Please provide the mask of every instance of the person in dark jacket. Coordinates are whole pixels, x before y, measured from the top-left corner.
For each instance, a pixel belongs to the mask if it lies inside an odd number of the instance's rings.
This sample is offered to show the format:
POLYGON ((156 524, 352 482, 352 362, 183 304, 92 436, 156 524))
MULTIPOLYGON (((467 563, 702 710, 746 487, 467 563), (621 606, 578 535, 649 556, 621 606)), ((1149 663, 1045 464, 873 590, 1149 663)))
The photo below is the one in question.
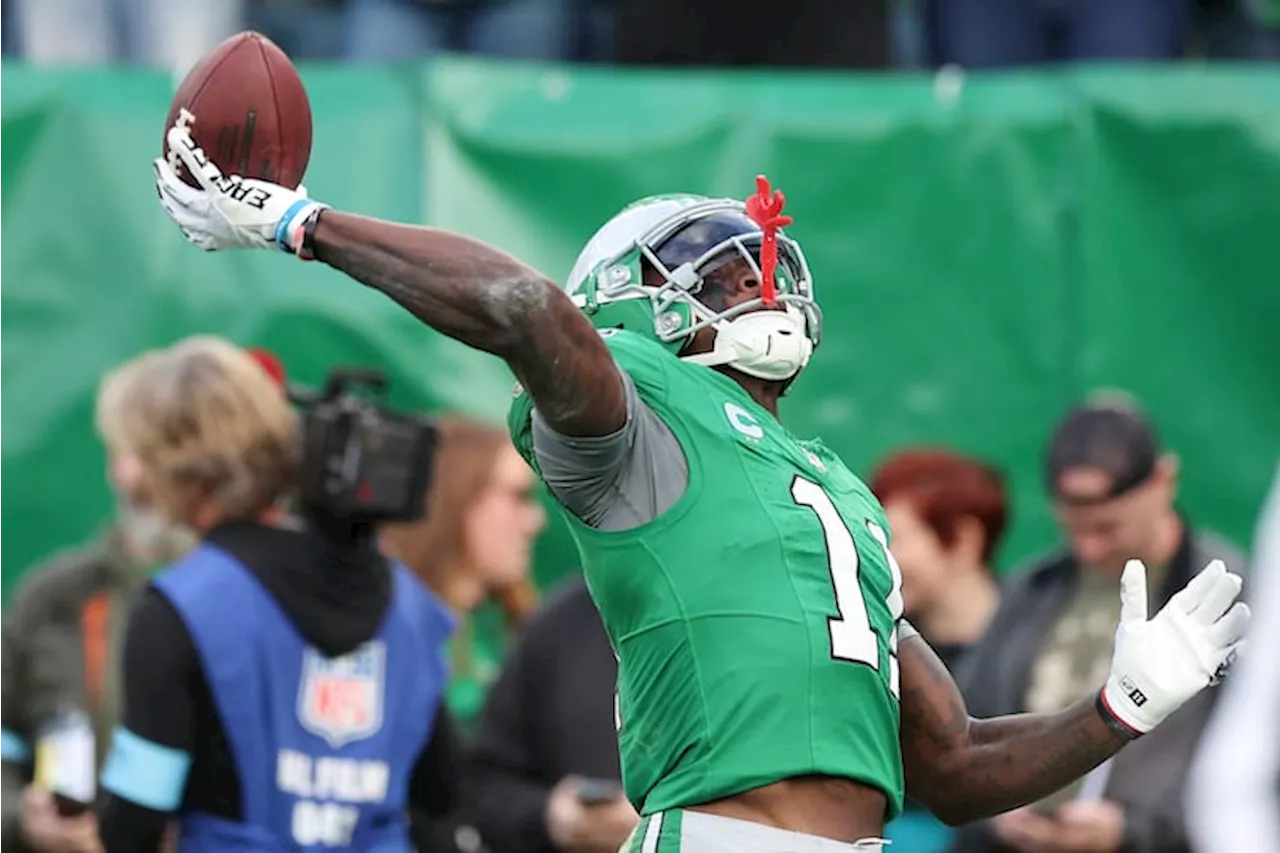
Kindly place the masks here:
POLYGON ((36 752, 51 746, 50 735, 68 731, 64 724, 80 719, 93 745, 95 767, 100 767, 120 712, 120 663, 124 624, 152 569, 177 559, 196 543, 188 531, 169 523, 155 509, 136 458, 117 454, 108 460, 108 480, 117 503, 113 519, 90 543, 58 553, 25 573, 5 618, 0 652, 3 662, 3 850, 28 851, 94 849, 97 844, 97 827, 92 815, 63 816, 54 806, 48 779, 34 779, 36 752))
POLYGON ((146 581, 146 568, 151 562, 130 543, 128 520, 121 518, 84 546, 59 553, 26 572, 4 621, 3 669, 3 850, 26 851, 93 849, 98 833, 92 815, 68 816, 58 814, 43 780, 34 786, 34 760, 38 744, 70 712, 83 713, 92 732, 97 762, 101 761, 118 716, 120 646, 129 610, 146 581))
POLYGON ((617 674, 616 659, 584 580, 577 576, 562 583, 531 618, 493 686, 479 720, 468 763, 474 788, 467 797, 468 807, 484 840, 495 853, 551 853, 555 851, 616 851, 636 824, 638 817, 622 793, 615 723, 614 691, 617 674))
MULTIPOLYGON (((967 656, 957 677, 972 716, 982 718, 1014 713, 1056 711, 1099 687, 1106 680, 1117 621, 1119 576, 1127 560, 1139 558, 1147 565, 1151 613, 1159 608, 1210 560, 1222 560, 1231 571, 1243 572, 1244 556, 1212 534, 1195 530, 1176 508, 1177 458, 1161 450, 1154 429, 1141 412, 1124 399, 1101 397, 1074 408, 1059 425, 1049 447, 1047 473, 1055 511, 1069 546, 1042 558, 1015 574, 983 639, 967 656)), ((1071 786, 1032 805, 961 830, 954 853, 1189 853, 1182 811, 1182 785, 1217 692, 1209 689, 1187 703, 1160 726, 1071 786)))
POLYGON ((403 567, 381 556, 372 525, 349 525, 310 506, 305 519, 288 516, 279 506, 295 485, 300 447, 297 420, 280 388, 247 353, 216 338, 196 337, 138 359, 105 379, 98 420, 110 452, 137 457, 164 516, 200 537, 195 549, 152 579, 130 616, 124 640, 122 717, 102 774, 98 816, 103 846, 108 853, 159 850, 167 824, 178 823, 181 850, 408 850, 424 845, 417 832, 417 815, 443 812, 451 806, 450 727, 441 702, 447 670, 443 649, 454 623, 446 608, 403 567))

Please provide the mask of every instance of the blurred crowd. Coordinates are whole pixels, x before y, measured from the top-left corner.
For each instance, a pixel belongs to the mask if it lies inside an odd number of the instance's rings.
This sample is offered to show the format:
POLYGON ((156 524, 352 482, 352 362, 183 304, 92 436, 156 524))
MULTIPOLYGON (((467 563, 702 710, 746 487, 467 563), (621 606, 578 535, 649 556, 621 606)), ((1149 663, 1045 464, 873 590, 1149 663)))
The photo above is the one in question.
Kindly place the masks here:
POLYGON ((220 40, 248 27, 266 33, 296 60, 406 61, 444 51, 539 60, 681 66, 754 66, 840 68, 1004 67, 1079 60, 1174 60, 1190 56, 1237 61, 1280 58, 1280 0, 860 0, 771 4, 755 8, 727 0, 183 0, 3 0, 4 53, 38 63, 67 64, 133 63, 184 70, 220 40))
MULTIPOLYGON (((422 519, 380 526, 370 546, 326 536, 320 553, 335 552, 341 578, 307 574, 309 569, 254 568, 288 610, 289 584, 317 587, 346 615, 361 608, 365 553, 401 564, 456 620, 444 647, 451 672, 429 745, 417 759, 435 782, 412 791, 407 806, 418 851, 457 851, 602 853, 619 849, 638 819, 622 793, 614 723, 615 658, 585 584, 576 572, 541 597, 530 579, 532 548, 547 519, 535 478, 502 430, 459 417, 444 417, 422 519), (495 633, 474 630, 486 606, 501 618, 495 633)), ((68 798, 91 802, 112 731, 125 718, 137 727, 137 690, 149 667, 130 644, 153 573, 209 541, 243 555, 244 523, 285 529, 290 488, 263 448, 286 460, 299 437, 274 412, 286 412, 275 363, 215 339, 194 338, 140 358, 105 377, 96 414, 116 509, 92 541, 70 547, 26 573, 5 615, 3 650, 3 849, 96 852, 99 828, 93 812, 58 808, 68 798), (210 508, 177 510, 172 484, 202 477, 257 507, 251 515, 210 508)), ((1115 392, 1083 399, 1045 439, 1044 485, 1062 537, 1001 581, 992 564, 1011 512, 1001 472, 988 463, 941 447, 905 447, 879 463, 868 479, 885 508, 904 581, 906 614, 954 672, 974 716, 1058 711, 1097 691, 1107 677, 1119 604, 1119 575, 1127 559, 1140 557, 1148 565, 1152 613, 1210 559, 1221 559, 1259 585, 1280 581, 1280 479, 1259 524, 1254 573, 1244 555, 1178 507, 1179 459, 1134 401, 1115 392)), ((1256 844, 1276 782, 1274 660, 1263 655, 1221 689, 1203 693, 1155 731, 1066 790, 989 821, 953 830, 913 805, 886 830, 897 853, 1275 853, 1256 844)), ((170 810, 217 808, 192 804, 202 776, 198 754, 183 791, 170 810)), ((401 682, 430 682, 431 656, 401 682)))

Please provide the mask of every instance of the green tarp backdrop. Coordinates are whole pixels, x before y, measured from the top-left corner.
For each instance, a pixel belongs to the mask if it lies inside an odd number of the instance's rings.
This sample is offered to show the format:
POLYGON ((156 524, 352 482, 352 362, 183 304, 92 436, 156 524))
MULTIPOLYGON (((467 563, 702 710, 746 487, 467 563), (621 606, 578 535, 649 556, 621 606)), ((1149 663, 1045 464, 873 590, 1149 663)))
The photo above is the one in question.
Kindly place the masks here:
MULTIPOLYGON (((593 229, 624 204, 643 195, 677 190, 744 197, 761 171, 787 192, 828 323, 825 343, 783 410, 797 433, 820 433, 862 473, 887 451, 912 443, 941 443, 984 456, 1005 468, 1017 504, 1001 567, 1052 543, 1055 531, 1042 497, 1041 454, 1047 431, 1071 400, 1092 387, 1124 387, 1139 396, 1183 460, 1182 502, 1195 519, 1248 546, 1256 510, 1280 453, 1280 74, 1266 68, 1095 69, 964 78, 768 74, 694 75, 551 68, 446 58, 421 68, 305 68, 317 128, 308 189, 337 207, 393 219, 435 224, 489 240, 560 279, 593 229)), ((277 350, 295 379, 316 383, 335 364, 389 367, 398 404, 465 411, 496 421, 510 398, 512 379, 499 361, 446 341, 379 296, 320 266, 266 253, 205 254, 187 245, 156 204, 149 161, 158 153, 173 80, 146 71, 51 72, 6 65, 3 70, 3 589, 37 558, 88 535, 111 507, 90 415, 101 372, 144 349, 202 331, 277 350)), ((558 526, 540 544, 538 573, 543 582, 575 566, 574 550, 558 526)))

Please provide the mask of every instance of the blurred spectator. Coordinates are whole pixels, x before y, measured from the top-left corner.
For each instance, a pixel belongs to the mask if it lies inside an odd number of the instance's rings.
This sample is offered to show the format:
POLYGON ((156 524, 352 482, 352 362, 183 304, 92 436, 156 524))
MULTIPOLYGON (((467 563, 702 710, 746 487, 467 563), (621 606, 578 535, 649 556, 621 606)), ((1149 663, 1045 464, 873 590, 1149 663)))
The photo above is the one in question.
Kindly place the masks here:
POLYGON ((1189 54, 1217 59, 1238 59, 1247 56, 1251 48, 1251 22, 1243 0, 1197 0, 1193 4, 1194 11, 1189 54))
POLYGON ((929 41, 930 33, 927 28, 924 11, 928 0, 890 0, 889 8, 890 42, 890 53, 893 67, 901 69, 919 69, 927 67, 933 59, 936 51, 930 48, 929 41))
POLYGON ((1192 54, 1214 60, 1280 60, 1280 3, 1275 0, 1197 0, 1192 54))
POLYGON ((931 41, 938 53, 936 64, 955 64, 968 68, 982 68, 1090 60, 1171 60, 1181 57, 1186 49, 1192 13, 1191 0, 969 0, 927 0, 926 16, 933 31, 931 41))
POLYGON ((981 637, 999 602, 999 591, 990 564, 1006 525, 1007 503, 1001 474, 979 462, 945 450, 918 449, 899 452, 882 463, 872 476, 871 488, 883 505, 892 531, 892 551, 902 571, 906 616, 953 672, 963 652, 981 637))
MULTIPOLYGON (((977 461, 945 450, 915 449, 900 452, 881 463, 873 475, 870 487, 883 504, 892 534, 892 552, 902 571, 906 616, 954 672, 965 651, 981 637, 999 602, 999 590, 989 565, 1005 528, 1007 507, 1002 478, 996 471, 977 461)), ((903 814, 886 828, 885 834, 897 848, 915 853, 933 853, 947 849, 953 835, 950 829, 908 798, 903 814)))
POLYGON ((1245 650, 1223 687, 1224 695, 1212 719, 1188 785, 1187 811, 1189 828, 1197 853, 1280 853, 1280 467, 1260 517, 1255 542, 1252 598, 1255 614, 1245 650))
POLYGON ((26 60, 37 63, 67 65, 102 65, 127 62, 165 68, 181 75, 214 46, 245 27, 244 0, 15 0, 10 10, 17 17, 21 53, 26 60))
POLYGON ((1246 0, 1250 19, 1253 23, 1250 49, 1247 55, 1251 59, 1261 60, 1280 61, 1280 3, 1275 0, 1246 0))
POLYGON ((467 799, 481 834, 495 853, 551 853, 555 851, 617 851, 639 818, 622 792, 615 723, 614 692, 617 673, 616 658, 583 578, 564 581, 528 623, 491 692, 475 734, 470 765, 474 790, 467 799))
POLYGON ((155 503, 156 495, 138 459, 115 448, 108 455, 107 474, 116 502, 114 521, 93 541, 81 549, 57 555, 25 574, 4 623, 3 656, 3 693, 10 698, 3 706, 3 849, 16 851, 87 849, 74 842, 87 824, 96 845, 96 824, 92 817, 62 818, 53 807, 51 794, 42 788, 22 789, 33 778, 33 757, 43 732, 54 738, 76 732, 65 727, 84 715, 89 722, 97 766, 101 764, 118 718, 122 689, 119 666, 123 629, 128 613, 152 571, 177 559, 197 543, 190 531, 167 520, 155 503))
POLYGON ((287 848, 398 849, 420 846, 419 819, 452 807, 451 734, 441 701, 446 671, 442 649, 453 623, 444 606, 410 576, 376 551, 373 528, 333 518, 320 507, 307 507, 307 518, 290 518, 280 508, 283 497, 294 489, 301 455, 296 418, 276 381, 249 355, 217 338, 195 337, 141 357, 104 380, 98 424, 112 453, 137 457, 158 512, 201 537, 199 547, 153 579, 133 610, 125 634, 123 712, 101 780, 100 829, 105 851, 156 851, 171 815, 178 819, 182 849, 278 850, 287 848))
POLYGON ((615 46, 616 60, 621 63, 673 66, 759 66, 825 68, 883 68, 888 65, 890 24, 888 0, 846 0, 842 3, 813 0, 750 7, 734 0, 616 0, 615 46))
POLYGON ((342 54, 345 40, 344 21, 347 0, 247 0, 247 26, 261 32, 273 41, 294 61, 338 59, 342 54))
POLYGON ((533 473, 512 446, 505 430, 450 416, 442 420, 425 516, 417 522, 385 525, 380 533, 383 550, 406 564, 463 622, 452 644, 452 676, 448 692, 449 707, 462 722, 470 722, 478 714, 489 685, 497 675, 503 651, 501 639, 476 629, 475 610, 493 598, 503 611, 507 630, 515 630, 536 605, 537 593, 530 579, 532 548, 546 521, 533 473))
POLYGON ((346 30, 348 58, 363 61, 399 61, 420 59, 439 52, 467 52, 512 58, 550 60, 567 59, 573 47, 575 0, 347 0, 346 30))
POLYGON ((570 59, 580 62, 611 63, 614 58, 616 0, 572 0, 574 11, 572 17, 573 26, 570 59))
MULTIPOLYGON (((1056 428, 1047 455, 1047 479, 1058 520, 1070 547, 1038 560, 1013 579, 985 636, 964 660, 959 680, 972 715, 981 718, 1020 712, 1057 712, 1098 690, 1107 678, 1120 606, 1119 578, 1125 562, 1133 557, 1145 561, 1153 613, 1213 558, 1240 573, 1244 567, 1242 555, 1210 534, 1195 530, 1174 506, 1177 489, 1178 459, 1160 449, 1154 429, 1138 410, 1120 398, 1098 397, 1073 409, 1056 428)), ((1038 803, 960 830, 955 850, 965 853, 1035 853, 1047 849, 1060 853, 1178 853, 1189 850, 1182 810, 1182 784, 1217 691, 1206 690, 1146 735, 1080 781, 1038 803)))

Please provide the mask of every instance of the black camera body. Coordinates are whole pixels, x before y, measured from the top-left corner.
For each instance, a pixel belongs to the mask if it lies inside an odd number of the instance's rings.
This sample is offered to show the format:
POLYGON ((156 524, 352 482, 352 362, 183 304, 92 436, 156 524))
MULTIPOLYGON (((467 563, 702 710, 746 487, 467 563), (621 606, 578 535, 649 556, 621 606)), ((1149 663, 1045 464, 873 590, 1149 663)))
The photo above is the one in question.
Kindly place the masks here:
POLYGON ((328 376, 324 389, 318 393, 290 388, 290 400, 301 409, 303 449, 299 481, 299 498, 303 507, 354 524, 417 520, 423 516, 438 432, 431 419, 394 412, 379 402, 356 394, 354 389, 363 388, 377 399, 386 391, 386 376, 371 370, 335 369, 328 376))

